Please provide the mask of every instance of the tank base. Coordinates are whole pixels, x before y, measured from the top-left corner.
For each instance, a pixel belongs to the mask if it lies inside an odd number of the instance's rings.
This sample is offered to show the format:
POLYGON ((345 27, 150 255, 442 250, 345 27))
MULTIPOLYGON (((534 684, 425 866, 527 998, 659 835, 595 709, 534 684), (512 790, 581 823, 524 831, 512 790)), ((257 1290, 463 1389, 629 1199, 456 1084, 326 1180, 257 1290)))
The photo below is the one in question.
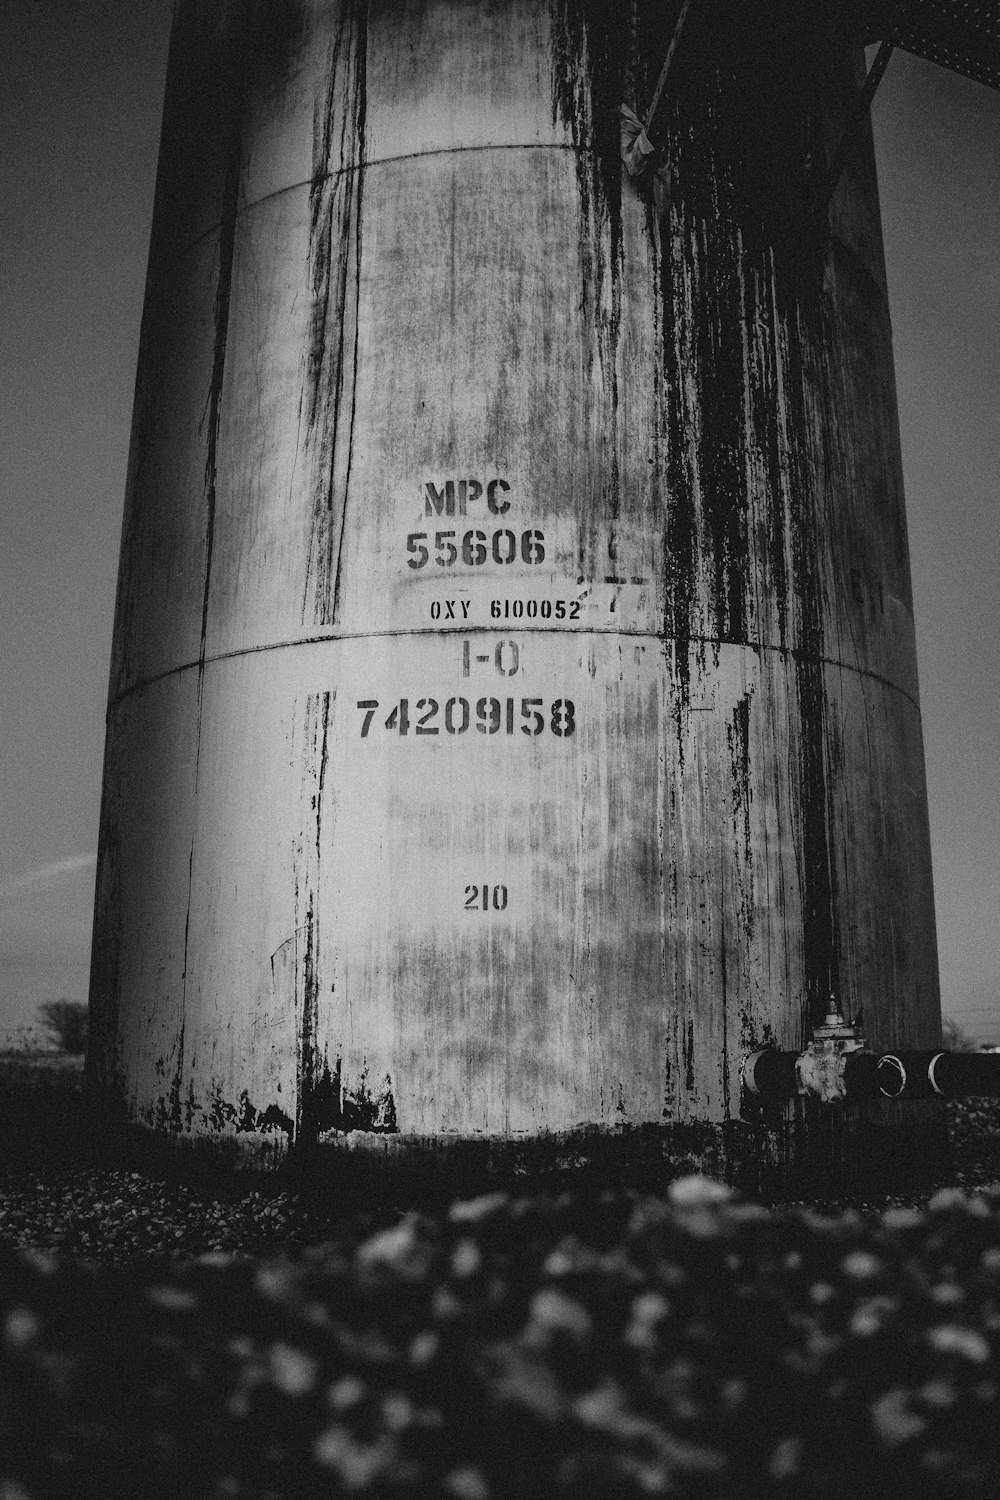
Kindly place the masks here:
POLYGON ((489 1191, 660 1191, 676 1177, 697 1173, 725 1182, 745 1196, 768 1202, 792 1197, 816 1200, 915 1191, 950 1170, 951 1158, 946 1112, 939 1100, 901 1105, 876 1100, 834 1110, 797 1100, 790 1106, 754 1106, 754 1118, 713 1124, 706 1122, 579 1127, 570 1131, 520 1137, 434 1136, 371 1131, 327 1132, 316 1141, 293 1144, 281 1132, 193 1135, 105 1121, 99 1132, 107 1149, 134 1162, 171 1167, 195 1174, 254 1175, 285 1178, 298 1190, 323 1199, 390 1196, 395 1203, 422 1206, 489 1191))
POLYGON ((945 1111, 937 1102, 902 1110, 881 1104, 834 1111, 804 1107, 797 1101, 789 1111, 761 1112, 761 1118, 735 1121, 581 1127, 571 1131, 524 1138, 438 1137, 366 1132, 334 1133, 290 1151, 286 1169, 304 1186, 322 1192, 326 1185, 384 1186, 414 1199, 470 1194, 482 1190, 575 1189, 658 1191, 675 1178, 695 1172, 725 1182, 742 1194, 767 1201, 793 1196, 813 1199, 915 1189, 950 1169, 950 1149, 945 1111))

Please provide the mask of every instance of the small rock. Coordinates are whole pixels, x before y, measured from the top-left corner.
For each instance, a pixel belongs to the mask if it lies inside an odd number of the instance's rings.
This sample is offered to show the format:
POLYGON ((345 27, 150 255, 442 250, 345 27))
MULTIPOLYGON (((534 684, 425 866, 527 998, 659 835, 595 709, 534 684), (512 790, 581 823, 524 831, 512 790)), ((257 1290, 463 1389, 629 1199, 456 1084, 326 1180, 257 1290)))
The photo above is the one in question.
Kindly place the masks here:
POLYGON ((648 1291, 640 1294, 634 1298, 631 1307, 631 1313, 633 1320, 648 1325, 654 1325, 666 1319, 670 1314, 670 1305, 666 1298, 660 1293, 655 1291, 648 1291))
POLYGON ((314 1388, 317 1372, 317 1362, 304 1351, 279 1340, 272 1346, 269 1357, 270 1373, 273 1384, 285 1394, 294 1399, 307 1394, 314 1388))
POLYGON ((337 1470, 348 1492, 364 1490, 386 1466, 387 1453, 385 1440, 370 1444, 360 1442, 345 1428, 337 1424, 324 1431, 316 1440, 313 1450, 317 1463, 337 1470))
POLYGON ((442 1322, 449 1322, 460 1316, 462 1312, 462 1304, 447 1287, 439 1285, 435 1288, 432 1299, 431 1310, 434 1320, 442 1322))
POLYGON ((469 1200, 457 1201, 451 1205, 448 1216, 451 1223, 462 1224, 477 1223, 500 1212, 508 1202, 507 1194, 497 1192, 480 1196, 469 1200))
POLYGON ((348 1374, 341 1377, 332 1384, 328 1393, 328 1403, 332 1409, 339 1411, 346 1411, 359 1404, 364 1398, 366 1394, 366 1385, 360 1378, 352 1374, 348 1374))
POLYGON ((418 1237, 418 1222, 416 1216, 411 1214, 394 1227, 377 1233, 361 1244, 356 1251, 357 1262, 364 1268, 383 1267, 404 1275, 422 1274, 427 1258, 427 1248, 418 1237))
POLYGON ((414 1336, 409 1348, 409 1357, 410 1363, 419 1368, 431 1363, 437 1354, 440 1345, 440 1341, 436 1333, 431 1330, 423 1330, 414 1336))
POLYGON ((16 1350, 24 1347, 36 1339, 40 1331, 40 1322, 36 1315, 27 1307, 14 1307, 7 1315, 4 1325, 4 1340, 8 1348, 16 1350))
POLYGON ((47 1277, 55 1275, 58 1267, 58 1262, 54 1256, 32 1246, 23 1249, 23 1260, 36 1271, 47 1277))
POLYGON ((214 1269, 226 1268, 234 1263, 235 1257, 233 1253, 223 1251, 221 1248, 213 1248, 197 1256, 197 1263, 214 1269))
POLYGON ((963 1191, 958 1188, 947 1187, 941 1189, 930 1198, 927 1205, 928 1211, 934 1214, 965 1211, 968 1201, 963 1191))
POLYGON ((951 1382, 939 1379, 924 1382, 919 1389, 918 1394, 922 1402, 928 1407, 935 1410, 945 1410, 955 1405, 958 1398, 957 1390, 951 1382))
POLYGON ((567 1250, 561 1247, 556 1247, 546 1258, 542 1267, 543 1273, 556 1279, 569 1274, 576 1268, 577 1261, 567 1250))
POLYGON ((9 1477, 0 1479, 0 1500, 32 1500, 29 1491, 21 1485, 17 1479, 9 1477))
POLYGON ((184 1289, 166 1285, 151 1286, 146 1289, 146 1299, 163 1311, 174 1312, 194 1311, 198 1306, 198 1299, 193 1293, 184 1289))
POLYGON ((669 1201, 676 1207, 689 1208, 719 1205, 730 1201, 733 1195, 731 1189, 723 1183, 698 1174, 692 1174, 680 1178, 671 1183, 668 1190, 669 1201))
POLYGON ((726 1454, 699 1442, 682 1441, 674 1436, 664 1433, 662 1440, 665 1454, 674 1470, 697 1477, 718 1475, 727 1468, 726 1454))
POLYGON ((391 1392, 382 1400, 382 1415, 385 1426, 391 1432, 400 1432, 412 1424, 414 1419, 412 1403, 406 1395, 400 1392, 391 1392))
POLYGON ((849 1324, 850 1332, 855 1336, 861 1338, 871 1337, 884 1327, 887 1314, 894 1310, 893 1305, 888 1299, 875 1298, 864 1302, 853 1311, 849 1324))
POLYGON ((745 1404, 748 1394, 747 1382, 739 1378, 733 1378, 726 1381, 722 1386, 719 1393, 723 1406, 730 1411, 737 1411, 745 1404))
POLYGON ((478 1248, 473 1240, 465 1238, 456 1246, 451 1258, 451 1272, 457 1279, 467 1279, 475 1275, 482 1265, 482 1258, 478 1248))
POLYGON ((269 1300, 281 1301, 289 1292, 293 1283, 293 1273, 291 1268, 286 1266, 264 1265, 258 1269, 255 1278, 256 1289, 269 1300))
POLYGON ((651 1351, 659 1343, 658 1327, 670 1316, 670 1305, 665 1297, 654 1291, 639 1294, 632 1302, 630 1321, 623 1336, 625 1344, 634 1349, 651 1351))
POLYGON ((548 1332, 561 1332, 582 1340, 590 1333, 592 1325, 590 1316, 583 1304, 554 1288, 544 1288, 535 1294, 530 1306, 530 1318, 532 1323, 548 1332))
POLYGON ((891 1233, 903 1233, 920 1228, 924 1221, 923 1215, 915 1209, 894 1206, 886 1209, 882 1214, 881 1218, 882 1226, 891 1233))
POLYGON ((889 1447, 897 1447, 918 1436, 926 1426, 925 1419, 911 1409, 909 1392, 902 1388, 894 1388, 877 1398, 872 1404, 871 1410, 873 1427, 880 1440, 889 1447))
POLYGON ((827 1282, 817 1282, 812 1284, 809 1290, 810 1300, 817 1306, 822 1306, 837 1296, 835 1288, 827 1282))
POLYGON ((802 1441, 799 1437, 791 1436, 781 1440, 773 1450, 767 1466, 769 1477, 775 1481, 787 1479, 798 1472, 801 1465, 802 1441))
POLYGON ((984 1337, 975 1330, 956 1324, 944 1324, 931 1328, 926 1336, 929 1343, 937 1352, 947 1355, 956 1355, 971 1362, 980 1364, 988 1361, 990 1356, 990 1346, 984 1337))
POLYGON ((581 1423, 586 1427, 610 1434, 619 1439, 649 1438, 652 1432, 651 1424, 630 1410, 625 1393, 616 1381, 609 1380, 577 1397, 573 1403, 574 1412, 581 1423))
POLYGON ((478 1469, 470 1467, 463 1467, 452 1470, 444 1479, 443 1486, 446 1494, 456 1500, 488 1500, 489 1490, 486 1481, 478 1469))
POLYGON ((882 1263, 876 1256, 867 1251, 859 1249, 852 1252, 845 1256, 841 1262, 841 1269, 844 1274, 854 1280, 864 1280, 871 1279, 879 1275, 883 1268, 882 1263))

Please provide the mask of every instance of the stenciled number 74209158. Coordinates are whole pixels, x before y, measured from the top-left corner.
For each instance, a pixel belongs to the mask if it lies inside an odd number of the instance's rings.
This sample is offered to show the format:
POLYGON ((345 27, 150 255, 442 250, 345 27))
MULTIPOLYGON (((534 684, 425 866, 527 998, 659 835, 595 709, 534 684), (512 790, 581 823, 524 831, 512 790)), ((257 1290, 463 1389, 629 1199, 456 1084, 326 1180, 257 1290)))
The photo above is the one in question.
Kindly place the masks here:
MULTIPOLYGON (((547 705, 542 698, 482 697, 472 705, 464 697, 452 697, 445 702, 442 710, 438 700, 428 696, 416 700, 412 709, 408 697, 392 703, 383 727, 404 737, 410 734, 436 736, 443 730, 448 735, 463 735, 473 726, 478 733, 488 735, 520 733, 529 737, 541 735, 547 727, 555 737, 566 738, 576 732, 575 705, 570 699, 559 699, 547 705)), ((368 738, 373 722, 384 706, 377 700, 358 700, 356 705, 363 715, 360 725, 360 738, 368 738)))

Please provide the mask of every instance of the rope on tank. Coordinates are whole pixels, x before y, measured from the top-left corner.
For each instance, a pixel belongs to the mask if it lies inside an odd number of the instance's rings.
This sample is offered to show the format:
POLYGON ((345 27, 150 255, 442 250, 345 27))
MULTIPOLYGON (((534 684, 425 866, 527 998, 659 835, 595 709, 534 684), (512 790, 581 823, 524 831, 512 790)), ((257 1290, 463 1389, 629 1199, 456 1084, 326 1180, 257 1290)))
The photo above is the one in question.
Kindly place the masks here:
POLYGON ((644 123, 626 103, 620 106, 621 150, 622 160, 630 177, 638 179, 650 174, 652 180, 657 213, 662 216, 668 194, 668 170, 652 134, 654 120, 657 114, 692 0, 683 1, 644 123))

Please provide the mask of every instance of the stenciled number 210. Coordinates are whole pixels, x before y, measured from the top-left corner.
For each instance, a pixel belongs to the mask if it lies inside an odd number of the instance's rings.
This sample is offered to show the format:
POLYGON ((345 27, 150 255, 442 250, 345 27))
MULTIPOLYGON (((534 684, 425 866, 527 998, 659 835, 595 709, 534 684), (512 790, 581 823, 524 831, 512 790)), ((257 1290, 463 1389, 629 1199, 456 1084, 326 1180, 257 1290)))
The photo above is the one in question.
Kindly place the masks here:
POLYGON ((481 886, 475 885, 466 885, 464 909, 468 911, 487 911, 491 909, 498 911, 506 910, 508 900, 508 891, 506 885, 492 885, 485 884, 481 886))

